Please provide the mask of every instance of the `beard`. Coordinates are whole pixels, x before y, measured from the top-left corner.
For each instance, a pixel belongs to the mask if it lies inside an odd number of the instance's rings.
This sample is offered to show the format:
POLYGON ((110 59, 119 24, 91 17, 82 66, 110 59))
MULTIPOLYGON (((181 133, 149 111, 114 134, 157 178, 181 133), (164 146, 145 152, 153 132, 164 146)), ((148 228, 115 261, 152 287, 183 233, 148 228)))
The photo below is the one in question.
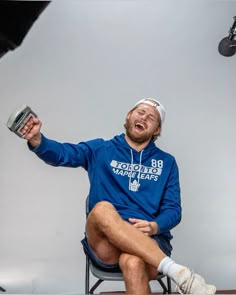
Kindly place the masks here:
POLYGON ((138 134, 136 135, 133 131, 134 125, 127 119, 126 118, 126 123, 124 125, 126 131, 126 135, 134 142, 140 144, 144 143, 151 140, 153 138, 153 134, 151 134, 148 132, 143 132, 142 134, 138 134))

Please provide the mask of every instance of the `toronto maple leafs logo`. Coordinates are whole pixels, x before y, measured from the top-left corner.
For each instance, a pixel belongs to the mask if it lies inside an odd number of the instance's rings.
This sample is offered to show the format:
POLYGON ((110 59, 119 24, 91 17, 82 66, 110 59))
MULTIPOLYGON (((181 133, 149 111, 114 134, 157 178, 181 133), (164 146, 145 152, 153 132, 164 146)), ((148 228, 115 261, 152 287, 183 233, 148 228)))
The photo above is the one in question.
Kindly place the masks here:
POLYGON ((134 181, 130 183, 129 188, 131 191, 136 192, 137 192, 140 185, 137 180, 134 180, 134 181))

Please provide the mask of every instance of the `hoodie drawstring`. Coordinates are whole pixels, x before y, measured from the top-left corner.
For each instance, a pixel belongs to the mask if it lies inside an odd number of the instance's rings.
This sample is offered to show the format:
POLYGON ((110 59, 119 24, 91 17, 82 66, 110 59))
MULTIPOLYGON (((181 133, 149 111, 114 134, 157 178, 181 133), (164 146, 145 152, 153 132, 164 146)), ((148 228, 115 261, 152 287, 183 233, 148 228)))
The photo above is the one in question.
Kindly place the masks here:
POLYGON ((133 159, 133 153, 132 149, 130 149, 131 157, 131 168, 129 180, 129 190, 134 191, 134 192, 138 191, 138 189, 140 185, 140 180, 141 168, 143 149, 140 154, 139 164, 138 177, 137 175, 138 181, 136 179, 132 182, 133 166, 134 166, 133 159))

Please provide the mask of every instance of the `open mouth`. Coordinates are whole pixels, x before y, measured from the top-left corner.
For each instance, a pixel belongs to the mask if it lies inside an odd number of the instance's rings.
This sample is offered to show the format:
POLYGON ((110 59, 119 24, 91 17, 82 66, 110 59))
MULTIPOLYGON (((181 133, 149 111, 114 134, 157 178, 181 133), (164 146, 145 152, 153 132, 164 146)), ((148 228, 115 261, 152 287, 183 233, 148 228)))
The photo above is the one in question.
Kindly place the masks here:
POLYGON ((139 122, 136 122, 135 124, 135 128, 139 130, 140 131, 146 130, 145 129, 145 125, 139 122))

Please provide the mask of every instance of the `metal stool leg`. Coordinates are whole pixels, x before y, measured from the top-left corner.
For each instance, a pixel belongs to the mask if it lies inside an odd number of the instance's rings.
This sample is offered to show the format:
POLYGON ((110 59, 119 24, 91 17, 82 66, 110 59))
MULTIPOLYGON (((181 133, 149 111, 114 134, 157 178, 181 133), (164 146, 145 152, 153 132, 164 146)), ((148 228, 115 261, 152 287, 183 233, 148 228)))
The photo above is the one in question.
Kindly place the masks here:
POLYGON ((172 293, 171 280, 168 276, 167 279, 167 284, 168 294, 171 294, 172 293))

